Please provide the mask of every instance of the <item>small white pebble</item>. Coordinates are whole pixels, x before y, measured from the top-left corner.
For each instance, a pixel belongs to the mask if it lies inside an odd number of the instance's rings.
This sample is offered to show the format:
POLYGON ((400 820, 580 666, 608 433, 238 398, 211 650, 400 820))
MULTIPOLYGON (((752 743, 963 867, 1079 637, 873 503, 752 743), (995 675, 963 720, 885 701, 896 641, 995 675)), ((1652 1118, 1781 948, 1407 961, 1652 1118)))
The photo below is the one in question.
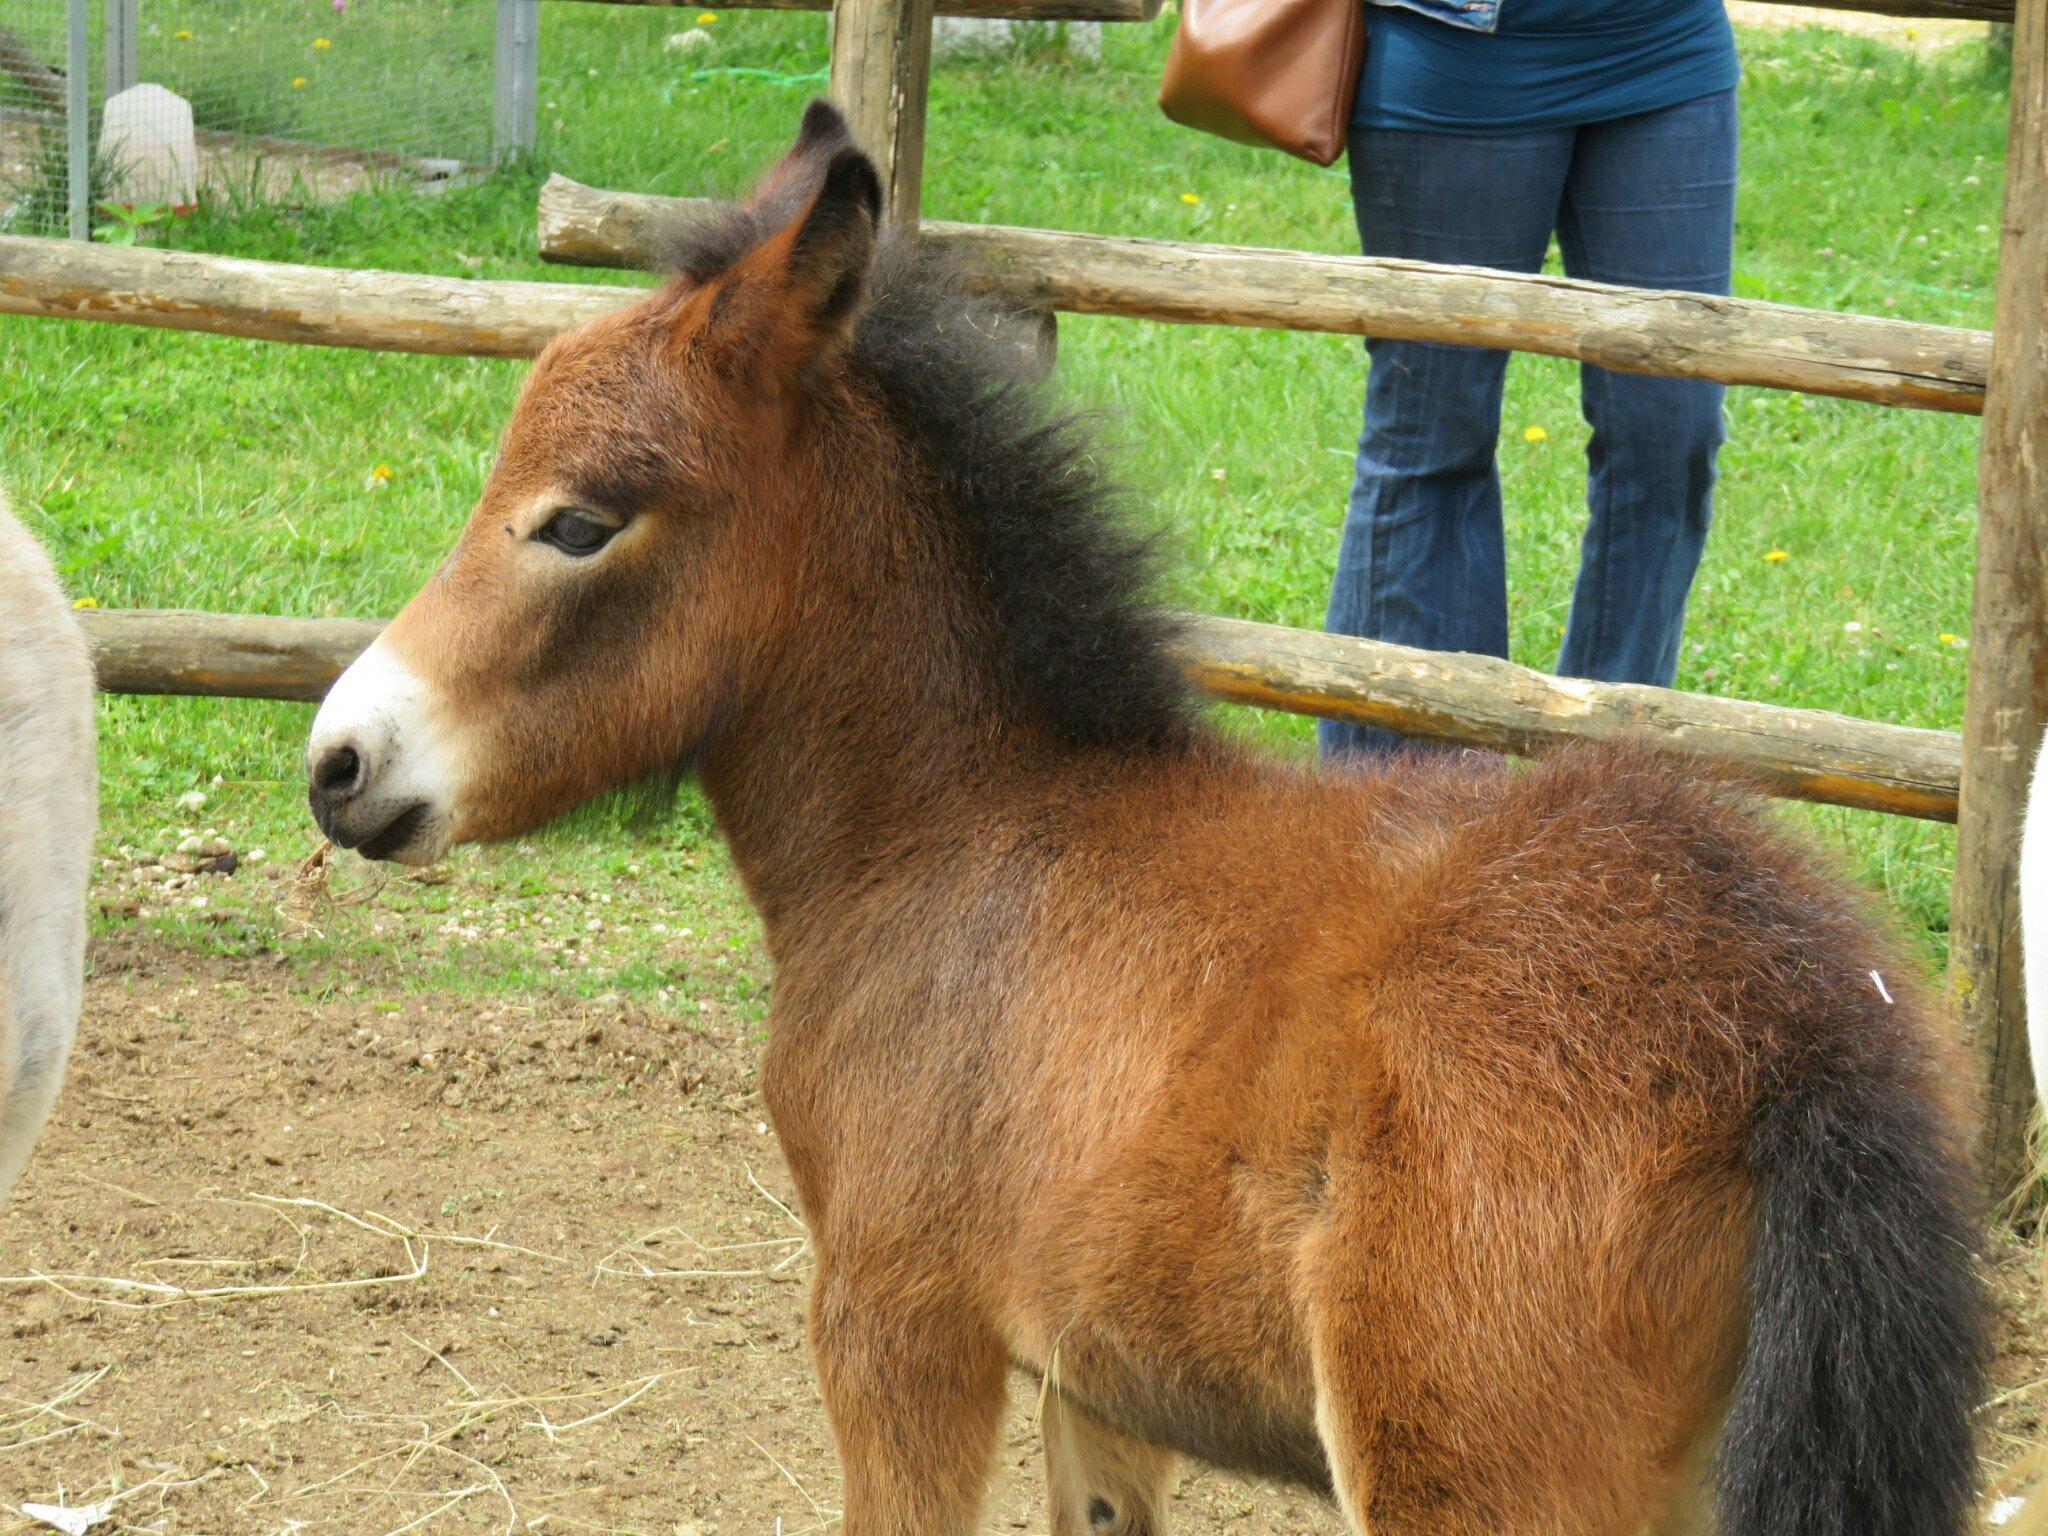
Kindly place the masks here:
POLYGON ((1859 621, 1846 621, 1843 627, 1845 633, 1854 634, 1862 633, 1863 626, 1859 621))
POLYGON ((207 802, 207 797, 203 792, 196 790, 186 792, 180 796, 177 802, 180 808, 189 813, 198 811, 204 807, 207 802))
POLYGON ((757 1122, 755 1129, 758 1134, 764 1135, 768 1133, 769 1128, 765 1122, 757 1122))

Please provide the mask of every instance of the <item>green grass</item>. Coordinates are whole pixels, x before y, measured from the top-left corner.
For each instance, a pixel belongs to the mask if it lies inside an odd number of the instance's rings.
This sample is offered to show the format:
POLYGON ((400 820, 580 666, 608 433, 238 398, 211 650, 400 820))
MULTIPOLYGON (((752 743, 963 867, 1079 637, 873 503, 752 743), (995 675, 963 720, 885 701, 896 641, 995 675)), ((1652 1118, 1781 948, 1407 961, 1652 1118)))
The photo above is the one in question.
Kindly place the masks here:
MULTIPOLYGON (((437 562, 478 490, 522 370, 514 364, 349 353, 96 325, 0 318, 0 464, 29 523, 52 541, 74 590, 106 606, 182 606, 289 614, 391 613, 437 562), (387 489, 365 488, 378 463, 396 472, 387 489)), ((1960 722, 1973 534, 1975 420, 1750 390, 1733 393, 1717 520, 1694 607, 1680 687, 1944 728, 1960 722)), ((2005 108, 1998 70, 1971 45, 1931 59, 1818 31, 1744 36, 1744 179, 1737 240, 1737 291, 1774 300, 1972 325, 1989 324, 2005 108)), ((1174 596, 1211 611, 1306 626, 1319 622, 1349 475, 1364 368, 1356 340, 1065 317, 1059 377, 1071 395, 1103 409, 1125 473, 1181 555, 1174 596)), ((208 911, 148 921, 184 943, 388 947, 415 979, 651 993, 752 942, 752 929, 700 805, 662 826, 583 825, 535 847, 464 854, 449 884, 392 883, 376 901, 302 921, 273 912, 276 888, 244 879, 214 885, 208 911), (570 965, 533 948, 542 916, 573 892, 638 915, 578 944, 594 958, 570 965)), ((1341 251, 1354 245, 1343 176, 1176 130, 1152 106, 1165 34, 1112 28, 1099 66, 1046 53, 943 67, 933 86, 926 208, 931 216, 1341 251)), ((665 55, 660 40, 690 13, 557 5, 544 9, 541 164, 593 183, 680 194, 737 191, 785 143, 809 86, 717 71, 734 67, 800 78, 825 66, 822 17, 721 12, 712 53, 665 55)), ((210 825, 282 857, 310 846, 296 765, 308 711, 246 702, 107 699, 102 711, 105 842, 158 849, 210 825), (210 796, 197 814, 176 805, 193 788, 210 796)), ((545 268, 534 256, 532 173, 431 197, 373 190, 337 206, 205 212, 168 232, 170 242, 248 256, 470 275, 635 280, 545 268)), ((1539 667, 1554 661, 1583 518, 1583 441, 1572 365, 1525 356, 1512 366, 1501 453, 1509 509, 1514 657, 1539 667)), ((1944 829, 1865 814, 1797 811, 1942 952, 1952 840, 1944 829)), ((1285 751, 1307 750, 1305 721, 1245 715, 1246 726, 1285 751)), ((740 968, 707 981, 735 995, 757 985, 740 968)))

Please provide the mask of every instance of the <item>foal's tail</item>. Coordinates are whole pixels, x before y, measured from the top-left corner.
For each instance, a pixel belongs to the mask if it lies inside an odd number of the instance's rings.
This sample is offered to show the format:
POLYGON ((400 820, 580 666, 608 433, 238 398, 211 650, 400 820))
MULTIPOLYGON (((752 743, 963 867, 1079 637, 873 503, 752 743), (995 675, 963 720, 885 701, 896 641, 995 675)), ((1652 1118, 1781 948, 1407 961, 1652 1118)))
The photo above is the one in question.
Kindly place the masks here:
POLYGON ((1720 1446, 1718 1476, 1721 1529, 1728 1536, 1962 1536, 1972 1528, 1976 1476, 1971 1417, 1981 1400, 1986 1344, 1985 1307, 1972 1260, 1978 1199, 1943 1117, 1906 1062, 1851 1050, 1847 1059, 1813 1065, 1780 1096, 1768 1096, 1754 1112, 1747 1155, 1756 1218, 1746 1347, 1720 1446))

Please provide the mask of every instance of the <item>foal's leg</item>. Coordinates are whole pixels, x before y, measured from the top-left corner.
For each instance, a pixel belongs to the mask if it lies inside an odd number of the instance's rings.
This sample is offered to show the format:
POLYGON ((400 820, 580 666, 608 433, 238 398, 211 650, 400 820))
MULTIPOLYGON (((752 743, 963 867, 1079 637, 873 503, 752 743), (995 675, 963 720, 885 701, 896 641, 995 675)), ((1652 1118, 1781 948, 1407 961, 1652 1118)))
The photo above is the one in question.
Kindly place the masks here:
POLYGON ((1168 1450, 1133 1439, 1106 1425, 1055 1391, 1046 1394, 1043 1430, 1048 1474, 1051 1536, 1164 1536, 1167 1526, 1164 1506, 1173 1478, 1174 1458, 1168 1450))
POLYGON ((1007 1359, 1001 1344, 971 1310, 921 1294, 915 1269, 875 1265, 871 1281, 821 1267, 812 1299, 810 1337, 824 1400, 842 1461, 845 1507, 842 1536, 970 1536, 978 1523, 1005 1398, 1007 1359))
POLYGON ((1418 1327, 1419 1310, 1383 1288, 1371 1263, 1326 1266, 1309 1313, 1317 1424, 1335 1493, 1351 1530, 1365 1536, 1679 1536, 1680 1528, 1650 1530, 1674 1478, 1656 1468, 1646 1433, 1624 1415, 1612 1385, 1626 1377, 1625 1363, 1594 1349, 1575 1372, 1550 1369, 1538 1350, 1523 1346, 1507 1305, 1474 1305, 1461 1316, 1437 1318, 1403 1350, 1389 1347, 1389 1330, 1418 1327), (1430 1352, 1452 1356, 1428 1363, 1430 1352))

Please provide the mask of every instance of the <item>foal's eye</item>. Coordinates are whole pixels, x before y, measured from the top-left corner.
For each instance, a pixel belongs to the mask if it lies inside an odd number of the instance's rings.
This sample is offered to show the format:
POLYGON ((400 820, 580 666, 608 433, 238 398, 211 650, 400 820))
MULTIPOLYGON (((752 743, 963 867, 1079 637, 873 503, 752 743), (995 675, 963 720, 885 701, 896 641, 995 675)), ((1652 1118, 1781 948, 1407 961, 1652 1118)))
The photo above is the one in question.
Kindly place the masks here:
POLYGON ((534 537, 569 555, 579 557, 591 555, 601 549, 619 531, 616 526, 581 510, 572 508, 559 511, 537 530, 534 537))

